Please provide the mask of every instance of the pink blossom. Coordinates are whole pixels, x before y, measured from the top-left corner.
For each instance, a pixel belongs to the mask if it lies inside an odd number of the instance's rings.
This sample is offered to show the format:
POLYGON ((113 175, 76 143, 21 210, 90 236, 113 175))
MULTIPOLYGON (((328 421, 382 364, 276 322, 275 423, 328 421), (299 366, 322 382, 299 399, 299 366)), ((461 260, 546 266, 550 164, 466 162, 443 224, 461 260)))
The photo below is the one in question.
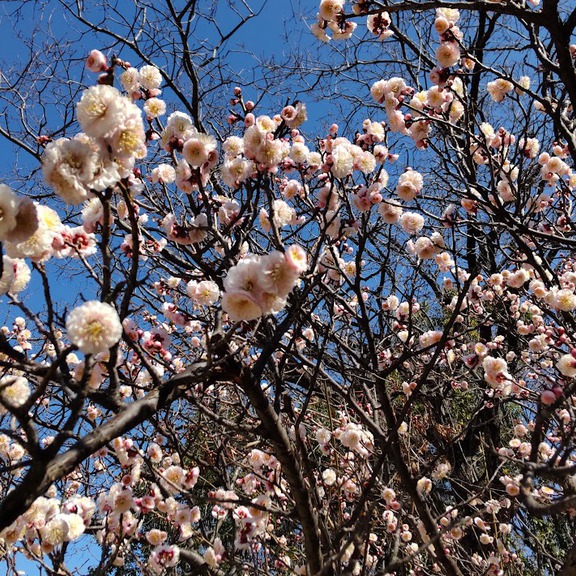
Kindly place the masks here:
POLYGON ((556 366, 561 374, 569 378, 572 378, 576 376, 576 357, 572 354, 565 354, 557 361, 556 366))
POLYGON ((108 70, 107 60, 104 54, 98 50, 94 49, 90 53, 86 61, 86 68, 92 72, 97 73, 104 72, 108 70))
POLYGON ((415 234, 423 228, 424 224, 424 218, 420 214, 408 212, 404 212, 400 217, 399 222, 403 230, 407 233, 411 234, 415 234))
POLYGON ((460 58, 460 50, 457 44, 453 42, 444 42, 437 48, 436 53, 436 59, 439 65, 440 66, 446 68, 453 66, 457 63, 460 58))

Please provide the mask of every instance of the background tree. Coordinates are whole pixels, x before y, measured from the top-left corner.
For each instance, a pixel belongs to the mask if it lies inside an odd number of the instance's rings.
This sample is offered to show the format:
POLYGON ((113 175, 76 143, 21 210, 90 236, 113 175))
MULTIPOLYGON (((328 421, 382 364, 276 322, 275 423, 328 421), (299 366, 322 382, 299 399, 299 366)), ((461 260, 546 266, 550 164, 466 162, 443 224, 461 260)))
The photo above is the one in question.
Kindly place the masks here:
POLYGON ((135 0, 115 3, 81 2, 10 3, 10 20, 29 53, 3 66, 1 135, 18 149, 17 163, 0 188, 1 285, 6 313, 0 357, 0 544, 8 572, 15 572, 23 555, 48 574, 239 574, 575 574, 574 412, 576 273, 573 224, 576 78, 575 11, 567 3, 322 1, 294 7, 294 17, 283 24, 287 49, 271 57, 241 45, 267 4, 135 0))

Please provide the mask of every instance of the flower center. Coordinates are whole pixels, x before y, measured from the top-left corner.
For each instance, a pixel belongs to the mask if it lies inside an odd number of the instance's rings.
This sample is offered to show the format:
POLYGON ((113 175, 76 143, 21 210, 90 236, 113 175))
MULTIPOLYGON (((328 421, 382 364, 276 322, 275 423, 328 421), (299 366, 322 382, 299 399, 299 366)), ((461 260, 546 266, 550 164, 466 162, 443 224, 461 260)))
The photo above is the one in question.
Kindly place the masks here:
POLYGON ((91 338, 98 339, 102 336, 103 331, 103 327, 100 321, 94 320, 87 324, 86 331, 91 338))
POLYGON ((134 152, 138 149, 140 142, 138 135, 135 131, 131 130, 126 130, 121 133, 120 139, 120 149, 125 152, 128 153, 134 152))

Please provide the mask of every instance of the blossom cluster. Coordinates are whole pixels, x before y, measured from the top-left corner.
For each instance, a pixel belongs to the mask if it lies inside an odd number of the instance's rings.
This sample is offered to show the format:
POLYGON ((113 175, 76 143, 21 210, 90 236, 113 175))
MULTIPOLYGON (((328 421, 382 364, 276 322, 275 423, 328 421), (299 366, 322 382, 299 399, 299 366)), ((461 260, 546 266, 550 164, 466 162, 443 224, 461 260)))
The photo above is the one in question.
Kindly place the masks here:
POLYGON ((215 167, 218 160, 218 155, 215 137, 198 131, 194 125, 191 118, 186 113, 175 112, 168 117, 166 125, 161 133, 161 144, 166 152, 178 151, 181 156, 174 168, 160 167, 158 172, 152 175, 152 180, 161 180, 165 183, 175 182, 179 189, 188 194, 199 190, 199 186, 206 186, 211 172, 215 167))
POLYGON ((457 25, 460 15, 458 10, 449 8, 438 8, 436 11, 436 18, 434 22, 434 28, 439 35, 441 44, 436 51, 436 58, 438 65, 442 68, 449 68, 456 65, 460 59, 460 49, 459 45, 462 38, 462 33, 457 25))
POLYGON ((7 545, 12 545, 21 539, 25 539, 32 552, 39 556, 50 553, 57 547, 80 538, 90 524, 95 511, 96 506, 93 500, 87 497, 73 496, 62 501, 54 497, 42 497, 36 499, 28 510, 13 524, 0 533, 0 539, 7 545))
MULTIPOLYGON (((115 185, 122 179, 130 176, 136 160, 146 157, 146 135, 140 109, 128 98, 124 96, 115 87, 103 83, 89 88, 84 91, 76 109, 77 116, 82 132, 71 139, 63 138, 48 143, 43 154, 42 163, 44 179, 67 204, 79 204, 92 197, 94 192, 100 192, 115 185)), ((154 71, 141 70, 144 86, 156 86, 156 76, 159 70, 147 66, 154 71)), ((99 70, 107 66, 100 56, 91 55, 94 70, 99 70)))
POLYGON ((332 33, 332 37, 336 40, 344 40, 350 38, 358 25, 354 22, 343 18, 345 0, 321 0, 317 17, 317 22, 311 25, 311 32, 320 40, 326 42, 331 39, 325 31, 329 29, 332 33))
POLYGON ((306 254, 302 248, 296 245, 292 245, 285 252, 275 251, 263 256, 249 255, 240 260, 237 264, 229 269, 224 281, 224 293, 222 297, 222 307, 232 321, 250 321, 269 314, 277 314, 286 306, 288 295, 297 284, 300 276, 307 268, 307 259, 306 254))

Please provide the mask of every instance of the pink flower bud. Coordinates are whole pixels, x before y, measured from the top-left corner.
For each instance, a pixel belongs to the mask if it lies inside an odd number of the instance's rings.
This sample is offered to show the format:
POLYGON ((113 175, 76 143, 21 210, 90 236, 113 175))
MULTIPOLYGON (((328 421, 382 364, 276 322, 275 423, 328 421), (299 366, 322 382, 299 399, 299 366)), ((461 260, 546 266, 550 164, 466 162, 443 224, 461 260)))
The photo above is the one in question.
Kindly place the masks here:
POLYGON ((92 72, 97 73, 106 71, 108 68, 106 56, 98 50, 94 49, 90 53, 86 61, 86 68, 92 72))
POLYGON ((554 403, 556 400, 556 396, 552 390, 546 390, 542 392, 541 396, 541 400, 542 404, 546 405, 550 405, 554 403))
POLYGON ((254 102, 249 100, 249 101, 246 102, 245 105, 246 110, 249 111, 253 110, 255 108, 255 104, 254 102))
POLYGON ((564 393, 562 387, 557 385, 555 385, 554 387, 553 385, 552 391, 555 395, 557 399, 558 398, 562 397, 564 393))

